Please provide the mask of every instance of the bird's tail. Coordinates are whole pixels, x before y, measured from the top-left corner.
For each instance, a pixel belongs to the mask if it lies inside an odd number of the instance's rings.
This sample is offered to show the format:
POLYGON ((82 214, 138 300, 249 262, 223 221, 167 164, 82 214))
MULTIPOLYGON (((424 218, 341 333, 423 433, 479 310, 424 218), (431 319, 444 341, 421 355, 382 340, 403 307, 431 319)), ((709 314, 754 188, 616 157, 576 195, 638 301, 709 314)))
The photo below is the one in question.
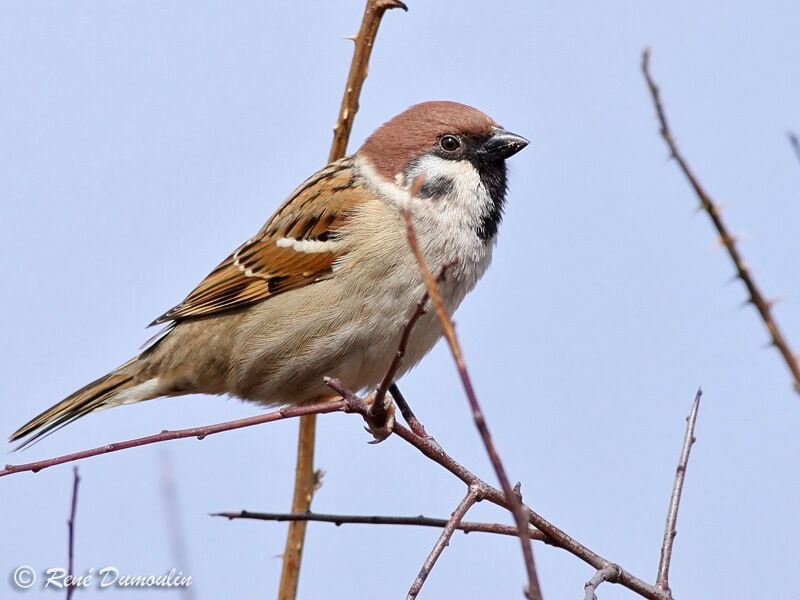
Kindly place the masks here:
POLYGON ((16 449, 25 447, 58 429, 94 411, 113 406, 145 400, 156 397, 154 380, 142 381, 135 377, 136 367, 132 368, 137 359, 133 359, 119 368, 81 388, 28 422, 11 435, 10 442, 26 439, 16 449))

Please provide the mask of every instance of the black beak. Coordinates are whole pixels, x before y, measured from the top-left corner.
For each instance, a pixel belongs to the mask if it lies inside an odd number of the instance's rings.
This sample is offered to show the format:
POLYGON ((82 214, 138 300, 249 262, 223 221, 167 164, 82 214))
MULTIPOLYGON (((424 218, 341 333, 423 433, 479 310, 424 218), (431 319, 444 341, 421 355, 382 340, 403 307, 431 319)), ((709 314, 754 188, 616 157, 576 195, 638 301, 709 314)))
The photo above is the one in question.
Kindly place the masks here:
POLYGON ((512 156, 524 148, 529 144, 529 140, 523 137, 500 128, 497 128, 489 139, 483 144, 481 149, 483 153, 494 159, 505 159, 512 156))

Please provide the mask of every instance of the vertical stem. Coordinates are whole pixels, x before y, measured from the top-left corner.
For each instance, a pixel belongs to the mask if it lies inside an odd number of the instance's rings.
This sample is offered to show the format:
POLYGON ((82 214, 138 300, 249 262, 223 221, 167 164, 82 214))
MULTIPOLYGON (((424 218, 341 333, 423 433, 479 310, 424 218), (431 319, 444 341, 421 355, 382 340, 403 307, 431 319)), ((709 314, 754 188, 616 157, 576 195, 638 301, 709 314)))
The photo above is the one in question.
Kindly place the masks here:
MULTIPOLYGON (((77 465, 73 470, 73 483, 71 503, 70 514, 68 521, 68 568, 67 572, 71 577, 74 573, 74 550, 75 524, 78 496, 78 491, 80 479, 77 465)), ((71 600, 76 585, 66 585, 66 600, 71 600)))
MULTIPOLYGON (((337 121, 334 127, 334 136, 329 157, 330 162, 341 159, 345 154, 363 83, 367 75, 369 58, 382 17, 386 10, 394 8, 408 9, 401 0, 367 0, 361 25, 358 34, 353 38, 355 49, 337 121)), ((304 512, 309 509, 315 486, 313 463, 315 440, 316 414, 301 416, 294 493, 292 512, 304 512)), ((295 600, 306 526, 306 522, 291 522, 284 554, 283 568, 278 596, 279 600, 295 600)))
MULTIPOLYGON (((296 471, 294 493, 292 504, 292 513, 304 513, 309 510, 316 483, 313 464, 316 422, 316 414, 300 417, 296 471)), ((295 600, 307 521, 295 521, 290 523, 283 558, 283 566, 278 596, 278 600, 295 600)))
POLYGON ((676 525, 685 476, 692 445, 695 441, 694 433, 698 410, 702 394, 702 389, 698 389, 689 414, 686 420, 687 424, 680 456, 677 467, 667 515, 655 587, 670 592, 668 579, 674 540, 677 534, 676 525))

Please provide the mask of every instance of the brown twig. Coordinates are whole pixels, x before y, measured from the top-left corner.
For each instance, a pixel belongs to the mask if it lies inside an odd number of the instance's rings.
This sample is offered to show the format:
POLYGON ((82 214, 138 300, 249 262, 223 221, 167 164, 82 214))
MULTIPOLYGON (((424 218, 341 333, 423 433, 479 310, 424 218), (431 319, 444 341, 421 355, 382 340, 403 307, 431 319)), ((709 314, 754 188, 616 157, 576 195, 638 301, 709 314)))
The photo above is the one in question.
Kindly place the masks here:
MULTIPOLYGON (((425 307, 430 294, 426 291, 416 305, 415 310, 409 319, 405 321, 397 351, 384 377, 375 394, 370 410, 370 416, 379 426, 386 421, 387 414, 386 405, 384 401, 387 392, 394 383, 395 377, 402 363, 410 335, 417 321, 427 312, 425 307)), ((440 273, 436 279, 437 283, 446 280, 446 270, 458 262, 453 261, 442 266, 440 273)))
POLYGON ((542 598, 531 545, 528 536, 528 519, 527 510, 513 490, 491 436, 469 376, 451 319, 446 310, 438 288, 437 282, 426 265, 417 241, 410 213, 402 211, 406 222, 408 242, 417 260, 429 295, 438 315, 472 411, 475 424, 480 434, 486 450, 518 527, 524 560, 528 578, 526 593, 527 597, 533 600, 538 600, 542 598))
MULTIPOLYGON (((80 479, 77 466, 73 470, 73 483, 71 501, 70 516, 67 524, 68 528, 68 567, 67 574, 71 577, 74 573, 74 544, 75 524, 78 496, 78 491, 80 479)), ((76 586, 74 585, 66 585, 66 600, 70 600, 76 586)))
POLYGON ((444 550, 449 544, 450 539, 469 509, 482 498, 482 491, 480 487, 476 485, 471 485, 466 495, 455 509, 421 568, 410 589, 407 595, 407 600, 414 600, 418 595, 423 585, 439 557, 444 550))
MULTIPOLYGON (((417 526, 437 528, 443 528, 449 523, 449 519, 425 517, 421 515, 415 516, 355 515, 314 513, 315 512, 297 513, 270 513, 245 511, 213 513, 209 516, 222 517, 230 520, 245 519, 279 522, 287 522, 298 521, 332 523, 337 526, 346 524, 410 526, 417 526)), ((465 533, 476 532, 518 537, 518 532, 515 526, 497 523, 462 521, 454 528, 465 533)), ((533 528, 529 528, 530 538, 539 541, 545 541, 545 536, 539 531, 533 528)))
MULTIPOLYGON (((317 482, 317 478, 313 465, 313 457, 315 444, 316 414, 301 416, 299 430, 295 480, 292 504, 292 512, 304 512, 309 510, 317 482)), ((290 522, 283 558, 283 563, 278 596, 278 600, 295 600, 305 538, 306 522, 290 522)))
POLYGON ((391 394, 404 419, 415 434, 422 437, 428 437, 423 425, 416 417, 397 385, 394 383, 388 388, 391 394))
POLYGON ((337 121, 334 127, 334 137, 329 156, 329 163, 346 156, 346 149, 355 115, 359 108, 359 99, 362 87, 368 72, 368 64, 372 49, 382 17, 386 10, 398 8, 408 11, 407 5, 398 0, 367 0, 365 10, 359 32, 352 38, 355 44, 354 53, 337 121))
POLYGON ((328 402, 323 402, 285 409, 242 419, 198 427, 179 430, 164 430, 157 434, 114 443, 70 454, 29 463, 15 465, 7 464, 4 469, 0 471, 0 477, 22 472, 35 472, 61 464, 135 447, 171 440, 194 437, 200 440, 207 436, 231 430, 289 418, 299 417, 310 414, 322 414, 346 410, 348 406, 343 400, 328 402))
MULTIPOLYGON (((483 491, 485 499, 507 510, 512 510, 504 492, 491 486, 447 454, 432 437, 418 435, 398 423, 394 423, 393 433, 411 445, 428 458, 443 467, 458 478, 468 486, 479 485, 483 491)), ((599 570, 616 564, 589 549, 529 508, 525 506, 529 516, 529 522, 545 535, 544 542, 561 548, 599 570)), ((620 572, 617 583, 650 600, 672 600, 670 594, 636 577, 620 567, 620 572)), ((369 405, 347 388, 337 379, 327 378, 326 383, 343 397, 351 412, 358 412, 363 415, 367 414, 369 405)), ((513 489, 511 496, 521 502, 513 489)), ((517 526, 517 537, 520 532, 517 526)))
POLYGON ((695 441, 694 433, 696 420, 703 389, 698 388, 689 414, 686 419, 686 430, 676 472, 667 515, 656 581, 657 587, 668 592, 670 590, 668 581, 670 564, 674 540, 677 534, 676 527, 678 513, 687 466, 692 445, 695 441))
MULTIPOLYGON (((359 106, 360 92, 367 75, 369 59, 381 20, 387 9, 400 8, 407 11, 407 7, 400 0, 367 0, 359 32, 353 39, 355 47, 338 117, 333 131, 334 135, 329 155, 329 163, 345 156, 354 118, 359 106)), ((292 508, 293 512, 304 512, 309 509, 317 481, 313 463, 315 444, 316 414, 310 414, 299 419, 298 450, 292 508)), ((289 527, 283 558, 283 567, 278 596, 279 600, 291 600, 295 599, 306 526, 304 522, 292 522, 289 527)))
MULTIPOLYGON (((424 455, 446 469, 467 485, 477 481, 485 485, 485 499, 510 511, 510 507, 503 492, 487 484, 451 457, 431 438, 420 437, 398 423, 395 423, 393 433, 414 447, 424 455)), ((592 551, 526 506, 530 516, 529 522, 544 534, 546 543, 563 549, 596 569, 601 569, 615 564, 592 551)), ((671 600, 671 595, 636 577, 620 567, 620 574, 617 583, 650 600, 671 600)))
POLYGON ((658 88, 649 71, 649 50, 644 49, 641 67, 656 110, 656 114, 660 125, 660 133, 669 148, 670 154, 675 160, 700 201, 702 209, 707 213, 718 233, 721 244, 725 247, 735 267, 737 276, 744 284, 749 295, 748 302, 754 305, 766 327, 771 339, 771 344, 777 348, 794 378, 794 389, 800 394, 800 364, 771 314, 771 303, 764 297, 736 247, 736 239, 729 232, 722 219, 718 205, 709 196, 678 149, 668 124, 658 88))
POLYGON ((600 584, 606 581, 611 582, 616 582, 620 575, 621 571, 620 566, 612 564, 598 570, 593 576, 584 586, 585 596, 585 600, 597 600, 595 593, 600 584))

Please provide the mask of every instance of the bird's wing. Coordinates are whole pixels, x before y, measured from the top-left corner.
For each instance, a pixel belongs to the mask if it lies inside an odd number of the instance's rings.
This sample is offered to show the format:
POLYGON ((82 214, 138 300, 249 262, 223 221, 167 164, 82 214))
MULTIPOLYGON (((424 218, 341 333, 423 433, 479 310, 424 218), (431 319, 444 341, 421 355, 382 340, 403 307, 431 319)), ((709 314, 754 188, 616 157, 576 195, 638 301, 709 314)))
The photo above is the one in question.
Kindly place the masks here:
POLYGON ((346 248, 338 234, 353 208, 365 201, 368 192, 361 186, 355 185, 352 158, 346 158, 329 165, 312 176, 294 192, 254 237, 243 244, 206 277, 182 302, 155 320, 151 325, 209 315, 244 307, 278 294, 322 280, 332 275, 334 262, 345 254, 346 248))

